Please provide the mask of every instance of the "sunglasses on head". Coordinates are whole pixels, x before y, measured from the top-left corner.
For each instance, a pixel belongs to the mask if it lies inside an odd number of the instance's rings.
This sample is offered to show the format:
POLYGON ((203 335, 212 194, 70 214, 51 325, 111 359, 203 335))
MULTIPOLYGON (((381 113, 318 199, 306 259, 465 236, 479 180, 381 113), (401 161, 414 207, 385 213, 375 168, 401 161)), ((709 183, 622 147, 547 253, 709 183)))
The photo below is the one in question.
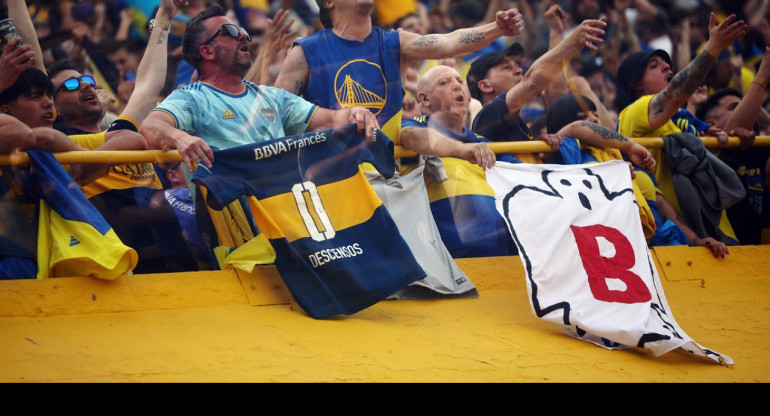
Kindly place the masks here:
POLYGON ((248 41, 251 41, 251 37, 245 29, 234 24, 226 23, 219 27, 219 29, 202 45, 208 45, 217 36, 224 30, 230 36, 237 39, 241 36, 241 33, 245 34, 248 41))
POLYGON ((78 78, 74 77, 66 80, 61 83, 54 92, 54 96, 55 95, 62 90, 65 89, 68 91, 74 91, 78 90, 80 86, 80 82, 87 82, 90 86, 95 87, 96 83, 92 76, 85 75, 78 78))

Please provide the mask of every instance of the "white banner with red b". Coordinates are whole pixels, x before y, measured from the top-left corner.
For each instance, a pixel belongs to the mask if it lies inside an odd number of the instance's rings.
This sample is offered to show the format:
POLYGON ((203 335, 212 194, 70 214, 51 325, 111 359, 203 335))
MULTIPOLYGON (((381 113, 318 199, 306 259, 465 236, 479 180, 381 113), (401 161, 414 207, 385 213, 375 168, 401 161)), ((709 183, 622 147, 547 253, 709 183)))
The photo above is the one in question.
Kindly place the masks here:
POLYGON ((557 325, 567 334, 609 349, 643 348, 658 356, 679 348, 726 365, 734 364, 729 357, 702 347, 693 341, 677 324, 667 301, 651 254, 646 244, 632 187, 628 164, 622 161, 580 165, 518 164, 499 162, 487 172, 487 180, 495 191, 497 208, 507 223, 520 254, 527 276, 527 287, 532 310, 535 315, 557 325))

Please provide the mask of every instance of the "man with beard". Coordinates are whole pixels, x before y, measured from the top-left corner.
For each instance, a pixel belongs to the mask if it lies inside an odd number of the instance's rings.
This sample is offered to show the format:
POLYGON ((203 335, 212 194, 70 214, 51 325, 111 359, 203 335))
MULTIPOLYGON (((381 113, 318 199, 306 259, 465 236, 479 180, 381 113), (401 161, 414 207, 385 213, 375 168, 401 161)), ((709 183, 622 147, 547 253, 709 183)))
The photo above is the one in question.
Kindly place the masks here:
MULTIPOLYGON (((235 25, 221 5, 214 3, 188 21, 182 44, 184 59, 196 69, 200 80, 175 90, 149 114, 139 128, 152 149, 177 149, 183 158, 186 167, 187 179, 193 201, 197 201, 195 189, 191 182, 191 174, 198 165, 213 166, 214 156, 213 148, 223 150, 243 145, 263 142, 309 131, 316 131, 356 123, 359 132, 364 131, 367 140, 373 139, 374 133, 379 126, 373 114, 361 106, 336 111, 322 108, 284 90, 242 80, 252 63, 249 47, 251 38, 244 28, 235 25)), ((216 237, 213 225, 205 216, 206 210, 197 210, 199 230, 208 238, 211 246, 215 245, 216 237)), ((236 200, 229 208, 239 211, 243 209, 236 200)))
POLYGON ((211 147, 222 149, 318 130, 356 123, 360 131, 365 130, 367 139, 371 138, 372 131, 379 126, 372 112, 360 106, 335 111, 320 107, 282 89, 266 86, 259 86, 242 78, 253 63, 249 51, 250 35, 226 16, 226 11, 221 5, 214 3, 189 21, 183 39, 183 56, 198 71, 199 81, 174 91, 148 115, 140 127, 151 148, 178 150, 184 159, 188 172, 193 172, 195 162, 211 167, 214 157, 211 147))

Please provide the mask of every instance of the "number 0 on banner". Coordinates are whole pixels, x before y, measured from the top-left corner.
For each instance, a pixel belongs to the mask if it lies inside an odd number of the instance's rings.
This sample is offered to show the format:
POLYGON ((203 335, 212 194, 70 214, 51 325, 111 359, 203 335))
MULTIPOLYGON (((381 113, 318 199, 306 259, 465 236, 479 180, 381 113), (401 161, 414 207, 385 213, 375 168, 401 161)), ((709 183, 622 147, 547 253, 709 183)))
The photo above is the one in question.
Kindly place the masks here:
POLYGON ((322 241, 334 238, 336 233, 324 208, 320 196, 314 183, 307 181, 306 182, 298 183, 293 186, 292 190, 298 209, 310 236, 315 241, 322 241), (308 207, 312 206, 312 212, 308 207))

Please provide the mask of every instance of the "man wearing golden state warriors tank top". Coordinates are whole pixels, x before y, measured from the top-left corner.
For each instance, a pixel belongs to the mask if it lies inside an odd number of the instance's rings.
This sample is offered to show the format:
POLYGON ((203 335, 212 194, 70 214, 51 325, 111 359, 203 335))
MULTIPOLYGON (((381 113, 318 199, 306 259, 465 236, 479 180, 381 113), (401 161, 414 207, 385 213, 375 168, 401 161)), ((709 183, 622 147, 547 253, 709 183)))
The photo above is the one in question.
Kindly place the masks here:
POLYGON ((317 0, 322 23, 327 28, 305 38, 298 40, 289 52, 283 64, 275 86, 302 96, 309 101, 326 108, 345 108, 358 105, 368 108, 376 115, 383 132, 397 144, 399 143, 402 103, 403 99, 402 78, 409 63, 416 60, 449 58, 474 52, 488 45, 501 36, 515 36, 522 33, 523 24, 521 16, 517 9, 498 11, 495 22, 474 28, 462 29, 446 34, 434 34, 422 35, 406 31, 386 31, 372 24, 371 16, 374 0, 317 0))
MULTIPOLYGON (((516 36, 523 32, 522 15, 515 9, 497 12, 495 22, 473 28, 457 30, 451 33, 422 35, 405 31, 388 32, 372 24, 371 14, 374 4, 373 0, 317 0, 325 29, 296 42, 285 59, 275 86, 302 96, 310 102, 331 108, 343 108, 359 105, 369 109, 375 114, 383 132, 397 144, 421 154, 443 156, 447 149, 456 150, 457 144, 446 138, 413 141, 402 143, 400 139, 403 92, 402 80, 410 63, 416 60, 449 58, 468 54, 483 48, 502 36, 516 36)), ((428 276, 395 296, 399 298, 412 298, 425 287, 429 289, 428 294, 476 296, 476 289, 454 262, 442 241, 429 207, 422 173, 424 165, 414 168, 403 169, 392 179, 387 181, 365 166, 370 182, 390 213, 413 252, 428 276)), ((484 165, 494 165, 495 156, 488 147, 462 143, 464 156, 478 161, 484 165)))

